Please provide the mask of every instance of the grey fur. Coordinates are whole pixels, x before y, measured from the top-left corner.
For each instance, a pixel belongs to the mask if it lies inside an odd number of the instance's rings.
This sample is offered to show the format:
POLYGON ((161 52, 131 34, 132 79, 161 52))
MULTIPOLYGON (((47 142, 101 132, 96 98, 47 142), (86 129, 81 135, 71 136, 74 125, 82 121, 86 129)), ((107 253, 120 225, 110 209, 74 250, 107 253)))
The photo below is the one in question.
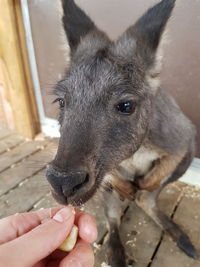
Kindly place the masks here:
MULTIPOLYGON (((157 53, 159 42, 176 0, 163 0, 148 11, 116 41, 111 41, 106 34, 97 29, 93 22, 75 4, 72 0, 63 0, 64 15, 63 20, 71 50, 71 64, 66 73, 64 79, 55 86, 55 92, 62 104, 59 120, 61 125, 61 136, 57 154, 47 173, 47 178, 53 187, 56 199, 62 203, 80 204, 90 199, 106 178, 107 174, 118 168, 120 164, 133 157, 133 166, 136 166, 134 161, 140 159, 140 151, 147 151, 146 160, 148 161, 148 151, 156 151, 158 158, 153 161, 150 156, 148 164, 150 167, 144 175, 144 180, 150 174, 157 159, 161 161, 164 157, 169 157, 169 172, 160 185, 164 185, 179 178, 187 169, 194 155, 196 130, 192 123, 182 112, 173 98, 153 81, 158 79, 158 72, 156 67, 159 63, 157 59, 157 53), (116 110, 117 105, 124 101, 133 101, 136 108, 134 113, 130 115, 122 115, 116 110), (173 162, 173 156, 177 161, 177 165, 170 168, 170 162, 173 162), (77 22, 78 17, 82 20, 77 22)), ((130 169, 122 172, 129 175, 123 179, 130 179, 140 188, 141 177, 134 176, 136 172, 130 169)), ((117 230, 118 219, 116 219, 114 230, 117 230)), ((107 211, 108 219, 110 214, 108 205, 107 211)), ((157 160, 158 170, 160 164, 157 160)))

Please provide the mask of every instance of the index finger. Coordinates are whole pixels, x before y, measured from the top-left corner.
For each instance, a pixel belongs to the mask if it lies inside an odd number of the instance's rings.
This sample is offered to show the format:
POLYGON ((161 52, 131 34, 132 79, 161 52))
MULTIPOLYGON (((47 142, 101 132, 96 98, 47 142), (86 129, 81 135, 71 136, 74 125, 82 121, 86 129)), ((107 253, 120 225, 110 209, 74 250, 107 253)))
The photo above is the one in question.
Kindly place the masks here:
POLYGON ((62 208, 63 207, 57 207, 55 208, 50 208, 37 211, 33 212, 25 213, 18 214, 7 217, 0 220, 0 245, 4 243, 8 242, 28 232, 42 223, 42 222, 51 218, 55 215, 56 212, 62 208))

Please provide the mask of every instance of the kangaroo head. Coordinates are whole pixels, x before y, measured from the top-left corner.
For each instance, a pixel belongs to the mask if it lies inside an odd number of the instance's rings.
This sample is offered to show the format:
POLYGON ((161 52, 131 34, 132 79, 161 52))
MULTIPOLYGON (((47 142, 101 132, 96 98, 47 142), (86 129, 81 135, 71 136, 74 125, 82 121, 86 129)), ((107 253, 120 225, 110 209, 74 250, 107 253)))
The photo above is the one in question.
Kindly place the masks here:
POLYGON ((53 193, 59 202, 77 204, 87 201, 95 192, 108 172, 112 170, 124 160, 134 154, 141 145, 148 131, 152 115, 154 99, 159 85, 158 81, 159 69, 160 64, 157 51, 161 37, 174 6, 176 0, 164 0, 147 11, 134 25, 130 27, 115 41, 111 41, 106 34, 99 30, 87 15, 71 0, 63 0, 63 24, 71 51, 71 62, 63 80, 59 81, 55 87, 56 101, 60 106, 60 112, 59 121, 61 126, 60 131, 61 135, 58 148, 57 155, 50 165, 47 172, 47 178, 53 189, 53 193))

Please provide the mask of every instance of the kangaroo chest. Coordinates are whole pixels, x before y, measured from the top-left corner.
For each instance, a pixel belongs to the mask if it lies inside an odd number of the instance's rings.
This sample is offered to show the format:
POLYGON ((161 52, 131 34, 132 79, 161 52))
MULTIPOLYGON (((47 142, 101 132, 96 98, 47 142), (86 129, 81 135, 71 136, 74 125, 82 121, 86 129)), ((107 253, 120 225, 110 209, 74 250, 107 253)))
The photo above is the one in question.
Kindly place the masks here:
POLYGON ((160 158, 160 153, 159 155, 158 151, 148 148, 144 146, 141 146, 137 152, 132 156, 128 159, 124 160, 119 166, 119 170, 124 178, 129 180, 133 180, 134 177, 139 176, 144 176, 152 167, 154 161, 160 158))

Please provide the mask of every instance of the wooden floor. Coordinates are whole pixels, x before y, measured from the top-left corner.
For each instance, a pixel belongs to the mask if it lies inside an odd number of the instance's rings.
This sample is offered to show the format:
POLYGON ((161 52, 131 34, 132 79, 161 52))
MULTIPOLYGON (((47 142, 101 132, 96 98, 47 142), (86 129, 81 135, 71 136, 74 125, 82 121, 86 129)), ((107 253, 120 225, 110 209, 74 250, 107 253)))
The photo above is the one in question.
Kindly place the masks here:
MULTIPOLYGON (((52 160, 56 150, 56 141, 46 138, 39 137, 34 141, 28 141, 16 135, 10 131, 1 129, 0 132, 0 218, 20 212, 24 212, 57 205, 52 198, 44 175, 47 164, 52 160)), ((145 213, 134 204, 136 203, 131 203, 127 209, 122 219, 120 230, 122 242, 125 246, 130 265, 136 267, 200 267, 200 261, 195 261, 189 258, 179 250, 169 236, 164 234, 145 213)), ((175 220, 188 233, 196 247, 200 250, 200 189, 178 182, 167 187, 161 195, 159 202, 160 208, 175 220)), ((96 217, 99 231, 98 239, 94 246, 94 250, 96 254, 96 260, 95 267, 107 266, 105 257, 107 233, 105 216, 104 215, 102 202, 97 195, 85 205, 85 209, 96 217)))

